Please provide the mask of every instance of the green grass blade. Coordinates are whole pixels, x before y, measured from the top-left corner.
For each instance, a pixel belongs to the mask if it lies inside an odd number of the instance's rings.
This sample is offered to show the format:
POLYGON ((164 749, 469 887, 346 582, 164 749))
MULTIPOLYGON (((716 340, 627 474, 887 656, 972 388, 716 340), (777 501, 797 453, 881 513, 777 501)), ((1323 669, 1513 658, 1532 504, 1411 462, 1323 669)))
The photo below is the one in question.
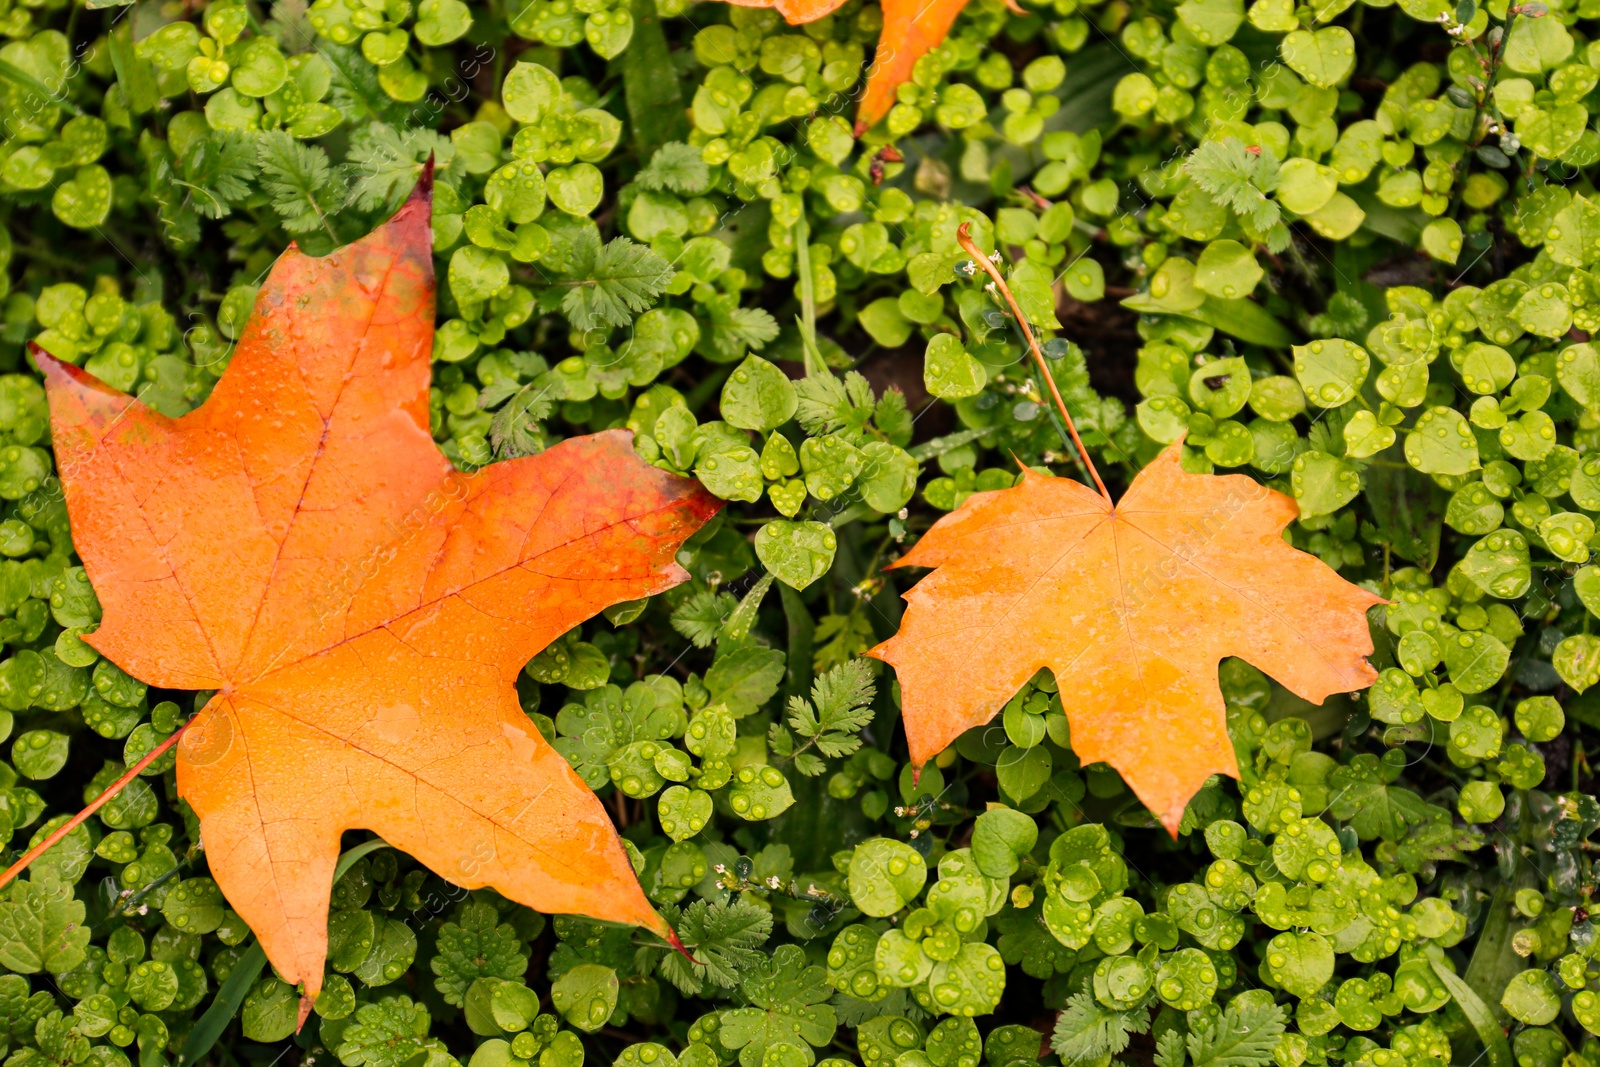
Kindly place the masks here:
POLYGON ((253 945, 235 965, 210 1006, 197 1022, 185 1042, 178 1059, 180 1065, 194 1064, 207 1055, 239 1010, 246 996, 265 967, 266 957, 258 942, 253 945))
MULTIPOLYGON (((240 958, 220 988, 212 1003, 196 1023, 185 1042, 178 1059, 179 1065, 193 1065, 207 1055, 240 1009, 245 998, 266 966, 266 956, 257 942, 240 958)), ((380 848, 390 847, 383 839, 375 838, 341 853, 333 878, 334 884, 362 857, 380 848)))
POLYGON ((1435 959, 1432 963, 1434 971, 1469 1021, 1486 1051, 1489 1067, 1514 1067, 1514 1061, 1505 1033, 1489 1007, 1464 980, 1435 959))

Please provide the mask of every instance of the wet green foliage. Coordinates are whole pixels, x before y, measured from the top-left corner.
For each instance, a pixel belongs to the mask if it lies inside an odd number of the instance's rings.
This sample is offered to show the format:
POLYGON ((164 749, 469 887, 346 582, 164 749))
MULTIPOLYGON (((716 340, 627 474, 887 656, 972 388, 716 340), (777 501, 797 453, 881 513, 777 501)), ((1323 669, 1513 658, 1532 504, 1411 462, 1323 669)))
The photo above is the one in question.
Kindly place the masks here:
POLYGON ((295 1037, 298 1004, 210 879, 196 826, 162 760, 0 895, 0 1049, 8 1067, 305 1061, 379 1067, 810 1067, 991 1067, 1152 1062, 1164 1067, 1600 1064, 1600 964, 1589 839, 1600 823, 1587 747, 1600 723, 1600 567, 1590 563, 1600 506, 1600 221, 1591 169, 1600 161, 1600 8, 1593 3, 1055 0, 1011 14, 998 0, 973 0, 944 44, 919 61, 884 123, 855 140, 848 119, 883 17, 861 0, 803 28, 762 9, 672 2, 388 0, 93 4, 0 1, 0 502, 0 845, 20 853, 172 733, 207 695, 148 690, 81 641, 100 621, 54 475, 44 394, 21 346, 30 339, 174 416, 202 402, 226 365, 265 271, 291 239, 315 255, 364 234, 399 204, 432 154, 439 308, 430 421, 439 446, 463 470, 537 452, 568 435, 627 426, 641 455, 729 502, 679 556, 692 580, 652 601, 617 606, 534 657, 518 685, 526 713, 614 813, 645 889, 689 945, 693 962, 642 934, 466 892, 354 832, 329 913, 329 971, 311 1023, 295 1037), (917 777, 905 761, 894 678, 861 653, 894 632, 909 577, 885 568, 939 516, 1034 469, 1084 477, 1009 314, 955 242, 962 222, 1007 277, 1089 450, 1114 489, 1173 441, 1191 470, 1247 473, 1297 500, 1291 541, 1392 602, 1372 615, 1378 685, 1312 708, 1237 660, 1221 668, 1241 781, 1212 780, 1170 841, 1112 771, 1071 751, 1072 679, 1043 673, 917 777))

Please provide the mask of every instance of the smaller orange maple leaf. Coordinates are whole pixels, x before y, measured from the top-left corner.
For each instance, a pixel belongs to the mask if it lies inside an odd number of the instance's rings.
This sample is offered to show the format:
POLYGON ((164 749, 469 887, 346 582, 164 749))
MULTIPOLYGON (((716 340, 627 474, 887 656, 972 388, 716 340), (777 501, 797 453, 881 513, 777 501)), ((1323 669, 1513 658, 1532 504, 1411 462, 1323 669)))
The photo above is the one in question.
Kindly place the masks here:
MULTIPOLYGON (((853 130, 858 137, 886 116, 896 101, 896 89, 910 79, 916 62, 943 41, 968 0, 882 0, 883 25, 853 130)), ((792 25, 808 23, 826 16, 842 5, 846 0, 727 0, 738 6, 774 8, 792 25)), ((1007 0, 1007 5, 1018 14, 1024 13, 1014 0, 1007 0)))
POLYGON ((1120 503, 1114 503, 1084 446, 1026 318, 994 262, 977 247, 965 222, 956 239, 1006 301, 1085 467, 1098 489, 1024 468, 1021 486, 975 494, 939 521, 894 565, 935 569, 905 595, 908 605, 897 635, 866 653, 896 667, 912 764, 918 769, 967 729, 987 723, 1039 668, 1049 667, 1057 679, 1077 758, 1113 765, 1175 838, 1187 802, 1213 773, 1239 776, 1216 672, 1223 657, 1243 657, 1312 703, 1372 685, 1378 676, 1366 659, 1374 647, 1364 613, 1385 600, 1345 581, 1318 558, 1292 548, 1280 535, 1299 513, 1295 501, 1242 475, 1212 476, 1184 472, 1179 441, 1139 472, 1120 503))
POLYGON ((1188 801, 1213 772, 1238 776, 1216 672, 1223 657, 1241 656, 1311 702, 1372 685, 1378 676, 1364 658, 1374 650, 1364 612, 1383 599, 1345 581, 1320 560, 1285 543, 1280 533, 1299 514, 1293 500, 1242 475, 1217 477, 1185 473, 1176 443, 1141 471, 1117 506, 1079 482, 1025 471, 1018 487, 976 494, 934 526, 896 565, 936 568, 905 595, 908 605, 899 634, 867 653, 896 667, 912 761, 920 767, 967 729, 987 723, 1041 666, 1057 677, 1075 752, 1083 763, 1108 762, 1174 835, 1188 801))
POLYGON ((345 830, 369 828, 460 887, 487 886, 526 906, 641 925, 674 939, 638 885, 628 855, 600 802, 521 710, 514 685, 524 663, 556 638, 609 605, 661 592, 688 577, 674 559, 679 546, 721 506, 695 483, 646 465, 622 430, 571 439, 543 453, 459 474, 428 432, 435 285, 427 174, 405 207, 366 238, 318 260, 290 248, 272 268, 226 372, 201 408, 174 420, 40 351, 75 544, 103 607, 103 624, 84 640, 135 676, 157 687, 217 691, 177 744, 177 790, 198 814, 210 872, 282 977, 315 998, 323 979, 332 874, 345 830))

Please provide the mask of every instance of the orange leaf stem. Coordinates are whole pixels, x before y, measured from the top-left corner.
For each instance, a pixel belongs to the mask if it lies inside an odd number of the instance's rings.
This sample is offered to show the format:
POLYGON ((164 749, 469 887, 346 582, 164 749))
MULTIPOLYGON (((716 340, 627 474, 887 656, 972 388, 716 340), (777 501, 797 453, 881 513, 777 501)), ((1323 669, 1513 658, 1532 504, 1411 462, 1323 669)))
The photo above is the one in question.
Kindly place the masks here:
POLYGON ((131 767, 119 778, 71 819, 26 853, 0 875, 0 889, 8 884, 40 856, 61 840, 120 792, 176 743, 194 719, 183 724, 170 736, 131 767))
POLYGON ((1033 358, 1048 385, 1056 406, 1064 420, 1078 453, 1102 496, 1114 506, 1114 501, 1081 440, 1073 420, 1058 389, 1031 328, 1003 277, 989 257, 983 253, 973 241, 970 234, 970 223, 963 222, 958 229, 957 236, 958 243, 991 278, 1009 306, 1026 340, 1033 358))

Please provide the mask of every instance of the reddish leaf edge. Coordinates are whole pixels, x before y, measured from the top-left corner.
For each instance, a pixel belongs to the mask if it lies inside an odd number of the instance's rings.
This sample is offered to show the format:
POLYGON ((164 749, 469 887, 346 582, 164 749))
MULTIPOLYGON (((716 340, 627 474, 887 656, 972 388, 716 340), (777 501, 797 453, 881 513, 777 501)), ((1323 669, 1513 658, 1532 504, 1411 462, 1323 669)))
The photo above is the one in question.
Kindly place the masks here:
POLYGON ((704 966, 691 955, 675 930, 669 927, 666 939, 673 949, 681 955, 689 962, 697 966, 704 966))

